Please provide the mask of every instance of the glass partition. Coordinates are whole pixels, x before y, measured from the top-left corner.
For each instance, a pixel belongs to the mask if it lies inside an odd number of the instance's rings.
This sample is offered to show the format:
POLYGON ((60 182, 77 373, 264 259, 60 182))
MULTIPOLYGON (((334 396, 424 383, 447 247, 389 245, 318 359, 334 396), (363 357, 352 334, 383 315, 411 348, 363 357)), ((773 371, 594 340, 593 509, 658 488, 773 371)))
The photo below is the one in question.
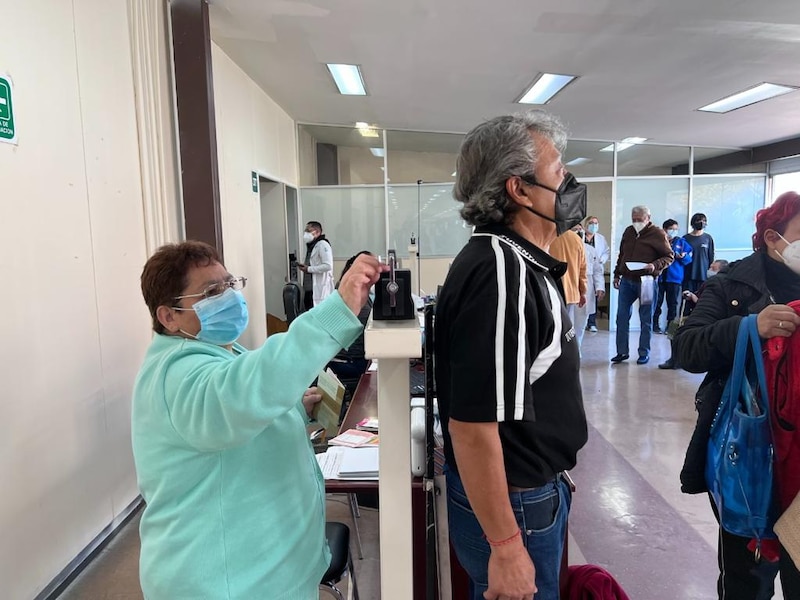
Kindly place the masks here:
POLYGON ((384 184, 384 159, 383 130, 373 127, 339 127, 316 125, 298 125, 298 134, 300 183, 304 186, 333 185, 384 184))
MULTIPOLYGON (((350 186, 348 187, 306 187, 300 189, 301 227, 311 220, 319 221, 323 226, 326 236, 331 243, 335 260, 345 260, 363 249, 378 254, 385 254, 386 248, 384 186, 350 186)), ((301 249, 301 254, 298 258, 302 261, 305 249, 301 249)))
POLYGON ((613 177, 613 152, 602 151, 610 144, 606 142, 598 142, 575 140, 569 140, 565 151, 562 157, 562 162, 568 170, 580 180, 583 177, 613 177))
POLYGON ((388 177, 392 184, 415 184, 419 181, 428 182, 453 182, 455 178, 455 170, 456 158, 465 135, 441 133, 401 131, 388 130, 387 135, 387 159, 388 177))
POLYGON ((765 205, 765 192, 766 178, 762 176, 718 176, 716 177, 697 177, 693 179, 692 213, 700 212, 706 214, 708 221, 707 232, 714 238, 715 258, 731 261, 749 255, 752 251, 752 235, 755 229, 754 223, 755 213, 765 205))
POLYGON ((417 239, 419 257, 451 257, 456 255, 470 237, 472 228, 461 219, 459 212, 462 204, 454 200, 452 195, 453 183, 437 183, 439 184, 390 185, 389 194, 388 218, 389 224, 389 245, 396 249, 399 257, 408 257, 407 249, 412 235, 417 239))
POLYGON ((694 147, 694 175, 717 174, 750 173, 766 173, 767 163, 751 163, 750 158, 750 151, 737 149, 694 147))
POLYGON ((675 175, 680 173, 679 167, 687 165, 690 159, 690 148, 686 146, 670 146, 639 144, 622 149, 617 152, 617 176, 652 176, 675 175))

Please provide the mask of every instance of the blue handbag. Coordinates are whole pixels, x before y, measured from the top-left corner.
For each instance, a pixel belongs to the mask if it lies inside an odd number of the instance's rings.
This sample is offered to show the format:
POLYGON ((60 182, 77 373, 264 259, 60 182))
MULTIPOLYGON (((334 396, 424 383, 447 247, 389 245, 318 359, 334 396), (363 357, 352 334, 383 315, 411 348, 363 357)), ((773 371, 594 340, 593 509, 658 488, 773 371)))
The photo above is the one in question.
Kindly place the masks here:
POLYGON ((707 486, 718 510, 721 528, 733 534, 758 540, 775 537, 772 528, 777 516, 773 501, 773 447, 768 413, 769 405, 760 339, 755 314, 742 318, 737 338, 733 367, 725 386, 720 403, 711 428, 705 474, 707 486))

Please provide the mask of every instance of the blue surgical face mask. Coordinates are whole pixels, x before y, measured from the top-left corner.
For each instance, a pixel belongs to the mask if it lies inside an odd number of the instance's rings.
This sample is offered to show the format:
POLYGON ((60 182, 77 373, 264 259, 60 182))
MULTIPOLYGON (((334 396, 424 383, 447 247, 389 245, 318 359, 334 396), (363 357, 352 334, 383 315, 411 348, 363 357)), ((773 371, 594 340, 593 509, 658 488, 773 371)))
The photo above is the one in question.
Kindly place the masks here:
POLYGON ((673 239, 677 237, 679 233, 680 232, 676 229, 669 229, 671 230, 667 230, 668 235, 670 239, 673 239))
POLYGON ((595 223, 591 223, 587 225, 587 230, 592 234, 596 234, 599 230, 599 224, 595 223))
POLYGON ((249 317, 246 302, 243 295, 240 291, 229 288, 222 294, 201 300, 195 303, 190 310, 194 310, 200 322, 200 331, 194 336, 181 330, 185 334, 202 341, 217 345, 226 345, 232 343, 241 336, 247 326, 249 317))

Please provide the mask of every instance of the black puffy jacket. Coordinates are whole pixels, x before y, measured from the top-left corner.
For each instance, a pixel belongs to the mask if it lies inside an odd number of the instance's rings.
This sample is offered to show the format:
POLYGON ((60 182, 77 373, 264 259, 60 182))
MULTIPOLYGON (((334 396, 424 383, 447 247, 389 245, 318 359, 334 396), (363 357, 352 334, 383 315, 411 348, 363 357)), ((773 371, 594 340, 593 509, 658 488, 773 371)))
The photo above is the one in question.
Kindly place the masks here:
POLYGON ((678 331, 675 338, 675 358, 682 368, 693 373, 707 373, 695 397, 695 406, 698 413, 697 422, 689 444, 680 477, 683 493, 702 493, 708 491, 705 481, 705 468, 710 428, 726 382, 732 368, 738 331, 742 316, 758 313, 770 304, 774 303, 774 298, 767 288, 765 260, 771 260, 764 253, 756 252, 744 259, 733 263, 719 274, 706 281, 697 305, 685 323, 678 331))

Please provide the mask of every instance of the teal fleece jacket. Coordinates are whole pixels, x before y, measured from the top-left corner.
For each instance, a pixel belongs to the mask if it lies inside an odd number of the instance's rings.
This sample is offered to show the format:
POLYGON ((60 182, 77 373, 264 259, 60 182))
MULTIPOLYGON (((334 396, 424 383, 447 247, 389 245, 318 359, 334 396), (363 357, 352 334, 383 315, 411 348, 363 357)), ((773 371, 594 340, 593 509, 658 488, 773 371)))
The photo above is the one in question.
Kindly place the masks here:
POLYGON ((207 342, 155 334, 136 381, 133 395, 132 442, 139 487, 146 504, 141 520, 140 580, 146 600, 307 600, 318 597, 318 585, 331 559, 325 537, 324 483, 308 439, 302 394, 339 349, 350 345, 359 335, 363 326, 336 292, 315 308, 294 320, 288 333, 272 335, 258 350, 248 351, 236 344, 236 354, 207 342))

